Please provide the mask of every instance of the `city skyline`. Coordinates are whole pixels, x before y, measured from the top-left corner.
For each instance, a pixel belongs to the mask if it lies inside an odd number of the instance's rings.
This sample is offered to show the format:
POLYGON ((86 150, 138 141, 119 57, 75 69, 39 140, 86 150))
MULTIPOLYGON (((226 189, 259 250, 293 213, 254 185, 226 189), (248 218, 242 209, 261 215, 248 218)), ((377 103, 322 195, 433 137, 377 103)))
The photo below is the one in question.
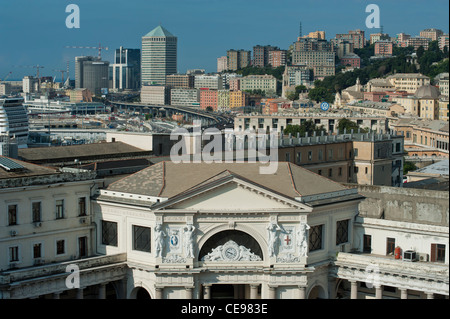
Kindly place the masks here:
MULTIPOLYGON (((334 1, 296 1, 286 0, 275 4, 267 0, 238 2, 234 0, 227 2, 200 0, 181 1, 177 0, 155 1, 151 2, 136 0, 118 8, 119 1, 98 0, 93 3, 83 0, 75 1, 80 9, 80 29, 68 29, 65 25, 66 16, 65 7, 73 1, 42 0, 38 2, 20 0, 2 4, 0 15, 0 28, 7 31, 0 32, 0 42, 8 49, 0 51, 0 80, 9 72, 13 72, 9 79, 21 79, 26 75, 36 75, 36 69, 17 66, 42 65, 41 76, 55 76, 59 81, 61 73, 53 70, 66 70, 66 61, 70 61, 70 78, 74 79, 74 64, 76 56, 88 55, 97 56, 97 49, 72 49, 65 46, 102 46, 110 48, 102 51, 103 60, 112 61, 115 49, 120 47, 141 49, 141 38, 160 24, 178 37, 178 73, 185 73, 187 69, 201 68, 209 72, 216 72, 217 57, 224 56, 229 49, 240 49, 251 50, 256 45, 272 45, 286 50, 297 38, 301 21, 303 34, 318 30, 325 31, 327 40, 339 33, 346 33, 350 30, 363 29, 367 39, 371 33, 377 33, 380 29, 367 29, 365 25, 366 14, 365 9, 371 1, 354 0, 343 3, 334 1)), ((448 34, 448 2, 439 0, 423 1, 382 1, 375 2, 380 7, 382 29, 392 36, 401 32, 417 36, 422 29, 437 28, 448 34)))

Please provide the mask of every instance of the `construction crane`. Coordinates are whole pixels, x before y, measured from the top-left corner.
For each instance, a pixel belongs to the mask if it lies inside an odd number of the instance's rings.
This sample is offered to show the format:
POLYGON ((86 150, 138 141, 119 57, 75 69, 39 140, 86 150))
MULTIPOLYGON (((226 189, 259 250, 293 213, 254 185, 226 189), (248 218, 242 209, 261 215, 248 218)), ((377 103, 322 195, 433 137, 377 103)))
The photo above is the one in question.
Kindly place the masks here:
POLYGON ((108 47, 102 47, 100 43, 98 47, 81 46, 66 46, 66 48, 71 48, 88 49, 94 49, 98 50, 98 57, 100 61, 101 59, 101 51, 104 50, 108 50, 108 47))
POLYGON ((38 90, 36 91, 40 92, 41 82, 40 73, 40 69, 44 68, 44 66, 42 66, 38 64, 39 65, 31 65, 33 66, 23 65, 16 66, 14 67, 27 68, 35 68, 36 70, 36 76, 38 80, 38 90))
POLYGON ((9 77, 12 73, 12 71, 10 71, 3 79, 2 81, 0 78, 0 84, 4 83, 9 77))
POLYGON ((44 66, 36 65, 31 66, 27 65, 17 65, 19 66, 15 66, 13 67, 28 68, 36 68, 37 72, 36 71, 36 76, 39 80, 40 78, 40 69, 44 68, 44 66))
POLYGON ((53 71, 60 72, 61 72, 61 83, 64 84, 64 73, 69 72, 66 70, 61 70, 53 69, 53 71))

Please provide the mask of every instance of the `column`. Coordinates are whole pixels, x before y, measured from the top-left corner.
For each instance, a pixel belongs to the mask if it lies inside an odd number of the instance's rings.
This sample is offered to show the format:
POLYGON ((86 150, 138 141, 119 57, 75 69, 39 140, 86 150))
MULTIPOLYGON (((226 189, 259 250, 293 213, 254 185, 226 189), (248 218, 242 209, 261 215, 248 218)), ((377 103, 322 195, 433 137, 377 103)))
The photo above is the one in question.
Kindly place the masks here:
POLYGON ((185 287, 185 298, 188 299, 193 299, 193 287, 185 287))
POLYGON ((211 299, 211 284, 205 284, 204 286, 203 284, 204 290, 204 295, 203 299, 211 299))
POLYGON ((156 287, 155 290, 155 299, 163 299, 163 287, 156 287))
POLYGON ((358 299, 358 295, 357 282, 355 281, 350 281, 351 285, 351 299, 358 299))
POLYGON ((276 292, 277 286, 275 286, 269 285, 268 288, 268 299, 276 299, 276 292))
POLYGON ((98 299, 106 299, 106 284, 103 283, 99 285, 98 290, 98 299))
POLYGON ((256 299, 258 294, 258 289, 259 285, 257 285, 251 284, 250 287, 250 299, 256 299))
POLYGON ((382 299, 382 286, 375 286, 375 298, 378 299, 382 299))
POLYGON ((408 293, 407 289, 403 288, 400 289, 401 295, 401 299, 408 299, 408 293))
POLYGON ((427 297, 427 299, 434 299, 434 294, 432 293, 426 293, 427 297))
POLYGON ((76 294, 76 299, 83 299, 84 297, 83 292, 84 288, 78 288, 76 294))
POLYGON ((298 287, 299 295, 299 299, 306 299, 306 287, 302 286, 300 286, 298 287))

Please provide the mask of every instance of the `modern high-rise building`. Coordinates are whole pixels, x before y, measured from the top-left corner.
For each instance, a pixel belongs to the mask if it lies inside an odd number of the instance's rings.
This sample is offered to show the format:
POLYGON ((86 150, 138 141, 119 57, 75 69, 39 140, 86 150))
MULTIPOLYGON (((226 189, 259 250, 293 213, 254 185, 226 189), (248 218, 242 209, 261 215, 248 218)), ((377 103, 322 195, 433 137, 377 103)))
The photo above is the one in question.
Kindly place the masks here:
POLYGON ((100 95, 102 93, 102 89, 109 89, 109 62, 100 60, 96 57, 88 56, 83 56, 81 57, 75 57, 75 88, 86 88, 90 90, 92 94, 96 95, 100 95))
POLYGON ((409 46, 413 47, 415 51, 416 50, 421 46, 426 50, 428 50, 429 42, 431 41, 430 38, 422 37, 412 37, 408 39, 407 38, 406 45, 408 48, 409 46))
POLYGON ((224 56, 217 58, 217 72, 220 73, 227 70, 228 69, 227 60, 227 56, 224 56))
POLYGON ((275 68, 277 67, 286 65, 287 51, 288 50, 283 50, 277 49, 279 50, 273 50, 269 52, 269 62, 268 62, 271 66, 275 68))
POLYGON ((239 69, 241 69, 251 65, 251 51, 241 50, 236 50, 232 49, 227 51, 227 62, 228 70, 235 71, 239 69))
POLYGON ((365 32, 359 29, 355 30, 351 30, 346 34, 336 34, 336 40, 337 40, 341 39, 350 41, 353 43, 353 47, 357 49, 364 48, 364 47, 366 43, 365 36, 365 32))
POLYGON ((301 38, 296 42, 294 44, 294 50, 292 56, 292 65, 305 65, 314 72, 314 79, 322 79, 327 76, 335 75, 335 54, 333 45, 329 42, 325 40, 306 38, 301 38))
POLYGON ((110 70, 111 88, 116 91, 127 90, 136 90, 140 88, 140 84, 141 80, 140 76, 141 68, 141 54, 140 49, 128 49, 121 47, 115 51, 114 63, 110 66, 110 70))
POLYGON ((430 41, 434 41, 438 40, 438 38, 444 34, 442 30, 433 28, 428 28, 430 29, 427 29, 420 31, 420 37, 428 38, 432 40, 430 41))
POLYGON ((258 67, 264 67, 268 65, 269 63, 269 52, 274 51, 272 50, 277 50, 278 48, 273 46, 267 45, 265 46, 257 45, 253 47, 253 58, 252 65, 258 67))
POLYGON ((375 42, 374 50, 375 54, 375 56, 385 56, 385 57, 394 55, 393 54, 393 42, 392 42, 388 40, 382 40, 375 42))
POLYGON ((142 38, 142 54, 141 67, 142 85, 165 85, 166 77, 168 75, 177 73, 177 37, 172 34, 160 25, 144 36, 142 38))
POLYGON ((18 146, 18 148, 26 148, 28 140, 29 128, 28 114, 23 102, 23 98, 8 98, 4 99, 0 99, 0 134, 1 140, 5 139, 12 139, 18 146))
POLYGON ((448 52, 449 48, 449 34, 444 34, 440 36, 439 35, 438 42, 440 50, 444 51, 445 46, 446 47, 448 52))
POLYGON ((379 41, 386 40, 390 40, 390 36, 388 34, 382 33, 372 33, 374 34, 370 34, 370 43, 371 45, 374 44, 379 41))

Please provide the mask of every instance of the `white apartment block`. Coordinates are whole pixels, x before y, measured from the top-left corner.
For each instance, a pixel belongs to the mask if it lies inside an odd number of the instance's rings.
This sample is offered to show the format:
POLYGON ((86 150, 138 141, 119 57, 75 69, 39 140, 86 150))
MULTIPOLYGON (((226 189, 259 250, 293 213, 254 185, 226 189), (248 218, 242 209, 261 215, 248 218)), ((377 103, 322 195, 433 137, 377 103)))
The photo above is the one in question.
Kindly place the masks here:
POLYGON ((405 91, 409 93, 414 93, 422 86, 430 84, 430 78, 421 74, 417 73, 398 73, 387 77, 387 80, 394 86, 396 90, 401 91, 405 91))
POLYGON ((169 89, 164 86, 145 86, 145 85, 141 87, 141 103, 145 103, 157 105, 167 105, 168 103, 168 99, 169 89))
POLYGON ((242 78, 240 84, 242 91, 251 90, 261 90, 268 94, 275 94, 277 90, 277 86, 278 80, 274 76, 270 75, 249 75, 242 78))
POLYGON ((223 85, 223 81, 222 76, 218 75, 195 75, 194 86, 194 88, 198 89, 207 88, 215 90, 220 90, 224 88, 223 85))
POLYGON ((187 89, 179 88, 177 89, 171 89, 171 100, 170 104, 176 106, 194 106, 199 107, 200 103, 200 91, 197 89, 187 89))

